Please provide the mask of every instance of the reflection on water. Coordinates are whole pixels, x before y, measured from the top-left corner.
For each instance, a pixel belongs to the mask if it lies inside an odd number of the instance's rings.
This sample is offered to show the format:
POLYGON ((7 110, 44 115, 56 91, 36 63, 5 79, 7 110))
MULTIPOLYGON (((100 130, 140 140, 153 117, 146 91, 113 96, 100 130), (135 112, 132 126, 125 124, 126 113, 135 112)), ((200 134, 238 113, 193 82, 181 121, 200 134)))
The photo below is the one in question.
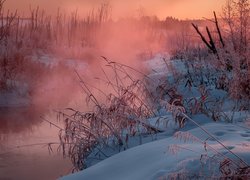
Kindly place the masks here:
POLYGON ((0 108, 0 130, 1 134, 19 133, 27 131, 29 131, 33 126, 38 125, 41 123, 41 120, 39 120, 39 115, 42 110, 34 107, 34 108, 27 107, 7 108, 3 107, 5 108, 0 108))
POLYGON ((20 179, 20 180, 39 179, 43 180, 55 179, 63 175, 70 173, 72 166, 69 159, 64 159, 61 154, 57 150, 57 145, 54 146, 53 153, 49 154, 47 143, 52 142, 58 142, 58 129, 51 126, 47 122, 43 122, 40 117, 41 114, 45 114, 48 119, 58 124, 52 114, 48 112, 44 113, 45 111, 38 108, 1 108, 0 111, 0 180, 5 179, 5 180, 20 179), (25 146, 30 145, 32 146, 25 146))

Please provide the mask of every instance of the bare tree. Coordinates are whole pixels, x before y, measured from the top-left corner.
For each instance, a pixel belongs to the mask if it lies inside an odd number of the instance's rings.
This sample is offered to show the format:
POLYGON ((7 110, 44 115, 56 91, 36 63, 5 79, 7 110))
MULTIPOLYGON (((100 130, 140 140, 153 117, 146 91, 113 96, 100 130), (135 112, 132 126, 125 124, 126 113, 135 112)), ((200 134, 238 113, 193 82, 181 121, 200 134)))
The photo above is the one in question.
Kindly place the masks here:
POLYGON ((228 71, 232 71, 232 76, 228 78, 232 78, 230 90, 231 94, 232 95, 237 98, 250 97, 250 60, 249 56, 250 54, 250 48, 249 43, 250 39, 249 32, 250 0, 227 0, 225 7, 223 9, 222 20, 219 25, 219 20, 217 18, 216 13, 214 13, 214 20, 211 21, 215 23, 215 31, 217 35, 211 33, 210 29, 206 26, 206 37, 196 24, 192 24, 198 34, 203 42, 212 53, 212 54, 216 55, 218 62, 217 60, 216 66, 220 65, 222 67, 222 71, 226 70, 228 71))

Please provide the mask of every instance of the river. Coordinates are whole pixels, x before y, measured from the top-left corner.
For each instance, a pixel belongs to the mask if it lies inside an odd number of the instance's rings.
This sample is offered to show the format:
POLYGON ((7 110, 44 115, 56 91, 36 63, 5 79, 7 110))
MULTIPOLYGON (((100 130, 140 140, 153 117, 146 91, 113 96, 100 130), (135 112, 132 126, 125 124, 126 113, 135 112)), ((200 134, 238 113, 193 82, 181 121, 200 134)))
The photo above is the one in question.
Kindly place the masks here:
POLYGON ((58 129, 41 119, 40 116, 44 116, 51 121, 63 127, 62 123, 57 121, 55 113, 48 111, 41 111, 41 109, 32 107, 25 107, 17 108, 11 107, 13 108, 0 108, 0 180, 34 180, 32 179, 41 180, 45 180, 56 179, 64 175, 71 173, 72 169, 72 164, 68 158, 63 158, 62 153, 57 152, 58 145, 53 145, 52 148, 53 152, 49 152, 47 143, 54 142, 59 142, 58 137, 58 129))

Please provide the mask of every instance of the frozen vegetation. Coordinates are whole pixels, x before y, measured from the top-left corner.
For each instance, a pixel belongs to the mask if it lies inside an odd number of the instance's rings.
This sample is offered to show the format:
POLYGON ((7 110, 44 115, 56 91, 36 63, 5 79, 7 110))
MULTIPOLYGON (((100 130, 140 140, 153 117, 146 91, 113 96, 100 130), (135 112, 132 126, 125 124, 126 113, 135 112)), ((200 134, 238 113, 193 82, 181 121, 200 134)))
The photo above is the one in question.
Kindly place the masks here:
MULTIPOLYGON (((130 180, 145 179, 206 179, 216 179, 220 177, 220 167, 224 157, 235 159, 235 157, 213 140, 207 138, 210 137, 206 135, 198 128, 187 128, 181 131, 182 133, 174 135, 175 137, 164 135, 159 135, 163 140, 158 140, 132 148, 102 161, 95 165, 90 167, 83 171, 61 178, 67 180, 94 179, 99 180, 132 179, 130 180), (204 142, 209 143, 209 147, 204 148, 204 142), (183 136, 182 138, 177 135, 183 136)), ((230 124, 216 123, 201 123, 203 128, 207 129, 210 132, 225 145, 247 162, 250 163, 249 150, 249 129, 230 124)), ((207 117, 199 116, 193 119, 200 121, 207 117)))
MULTIPOLYGON (((169 17, 164 20, 142 15, 138 18, 127 18, 114 21, 110 15, 111 7, 106 2, 83 18, 79 17, 77 11, 69 15, 59 10, 55 16, 49 16, 37 7, 31 10, 30 19, 22 18, 16 13, 5 12, 3 7, 4 1, 0 0, 0 107, 39 106, 54 110, 58 119, 64 126, 63 128, 43 117, 43 120, 59 130, 59 140, 57 149, 63 156, 71 159, 74 174, 61 177, 66 180, 88 179, 92 180, 145 179, 249 179, 250 171, 250 63, 249 0, 228 1, 219 20, 215 12, 212 20, 182 21, 169 17)), ((48 150, 53 151, 52 145, 48 143, 48 150)))
MULTIPOLYGON (((156 117, 147 119, 146 122, 163 131, 162 133, 147 135, 130 136, 128 142, 117 149, 117 151, 107 146, 102 148, 102 152, 95 150, 88 158, 87 162, 90 167, 77 173, 61 178, 66 180, 91 179, 102 180, 123 179, 207 179, 213 179, 226 178, 226 176, 234 174, 235 178, 247 179, 249 172, 249 168, 250 158, 249 154, 250 148, 250 131, 249 120, 250 114, 248 110, 233 110, 234 102, 228 97, 228 93, 224 90, 218 89, 213 85, 204 86, 207 91, 205 95, 202 86, 187 88, 183 82, 180 82, 173 94, 177 92, 181 93, 183 98, 189 105, 189 109, 184 111, 178 110, 178 106, 171 107, 171 105, 162 101, 156 117), (185 118, 184 127, 180 128, 180 121, 178 121, 178 113, 184 112, 190 114, 193 112, 192 119, 185 118), (239 165, 247 168, 241 172, 237 171, 239 165), (198 103, 203 103, 204 107, 201 107, 198 103), (121 150, 123 152, 117 153, 121 150)), ((163 59, 164 55, 157 55, 154 59, 150 60, 145 63, 148 67, 154 69, 149 76, 159 83, 163 79, 171 81, 174 77, 173 71, 183 77, 187 74, 187 69, 183 60, 174 60, 170 61, 166 64, 163 59)), ((199 75, 198 79, 203 78, 199 75)))

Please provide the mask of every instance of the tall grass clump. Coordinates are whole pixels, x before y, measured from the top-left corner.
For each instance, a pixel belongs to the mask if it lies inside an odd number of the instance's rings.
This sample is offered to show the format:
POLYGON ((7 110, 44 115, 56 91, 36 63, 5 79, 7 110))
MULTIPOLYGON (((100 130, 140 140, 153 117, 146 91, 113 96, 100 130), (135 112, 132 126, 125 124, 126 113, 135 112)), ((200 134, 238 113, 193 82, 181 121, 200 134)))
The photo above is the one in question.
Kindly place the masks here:
POLYGON ((77 71, 75 73, 79 79, 82 90, 86 97, 86 103, 89 110, 87 111, 83 110, 81 111, 69 108, 64 111, 59 112, 59 118, 65 122, 65 131, 61 131, 59 136, 64 153, 71 158, 76 170, 81 170, 87 167, 87 158, 92 152, 97 150, 96 156, 101 155, 105 156, 101 149, 104 147, 110 147, 120 150, 127 149, 130 136, 138 136, 144 134, 149 134, 161 132, 161 130, 149 124, 146 120, 147 118, 155 116, 155 108, 149 100, 150 95, 149 95, 145 85, 145 80, 146 76, 140 80, 136 79, 132 74, 142 75, 142 73, 126 65, 108 60, 107 58, 103 57, 109 70, 109 71, 102 70, 104 78, 96 78, 104 83, 104 87, 108 89, 109 92, 99 88, 97 88, 84 80, 77 71), (103 96, 101 101, 94 92, 97 92, 103 96))
POLYGON ((4 9, 4 0, 1 0, 0 3, 0 90, 7 90, 12 88, 13 86, 15 78, 17 77, 20 72, 22 68, 21 65, 24 59, 23 55, 18 52, 16 47, 11 45, 16 41, 14 40, 18 37, 12 38, 12 35, 16 33, 16 32, 13 28, 17 22, 16 23, 17 16, 17 12, 11 13, 9 11, 5 12, 4 9))

